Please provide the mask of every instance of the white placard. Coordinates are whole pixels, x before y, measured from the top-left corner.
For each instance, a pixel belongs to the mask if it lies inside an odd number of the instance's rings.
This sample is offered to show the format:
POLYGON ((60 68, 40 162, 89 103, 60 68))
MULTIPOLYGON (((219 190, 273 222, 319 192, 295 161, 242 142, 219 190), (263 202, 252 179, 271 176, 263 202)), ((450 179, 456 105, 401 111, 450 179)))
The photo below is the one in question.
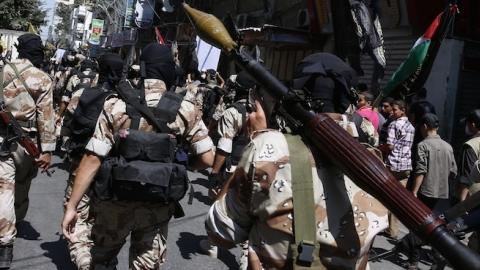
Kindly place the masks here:
POLYGON ((197 37, 197 46, 196 50, 198 59, 198 64, 199 62, 198 69, 200 71, 210 69, 217 69, 219 60, 220 58, 221 50, 209 44, 197 37))

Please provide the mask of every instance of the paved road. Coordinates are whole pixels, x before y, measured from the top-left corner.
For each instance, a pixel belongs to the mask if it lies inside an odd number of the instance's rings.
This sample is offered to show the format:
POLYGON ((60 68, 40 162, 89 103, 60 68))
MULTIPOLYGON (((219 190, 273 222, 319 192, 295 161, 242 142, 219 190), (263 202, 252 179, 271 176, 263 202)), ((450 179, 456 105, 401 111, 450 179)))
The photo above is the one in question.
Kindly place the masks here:
MULTIPOLYGON (((25 221, 18 225, 19 234, 15 244, 13 265, 12 270, 51 270, 55 269, 68 270, 76 268, 70 263, 65 241, 62 237, 59 224, 62 216, 62 203, 64 191, 66 185, 67 173, 64 169, 59 158, 55 156, 54 161, 55 172, 51 178, 43 174, 39 174, 32 184, 30 195, 30 207, 25 221)), ((237 249, 219 252, 219 259, 209 257, 200 253, 198 244, 200 240, 206 238, 203 223, 210 202, 207 196, 206 183, 206 176, 199 173, 190 173, 190 177, 193 181, 195 191, 193 205, 186 205, 187 197, 182 202, 187 217, 171 221, 169 228, 167 264, 162 269, 198 270, 203 269, 238 269, 237 260, 241 250, 237 249)), ((404 269, 399 266, 400 262, 393 256, 371 263, 371 269, 387 269, 391 270, 404 269)), ((394 247, 389 240, 380 236, 375 241, 374 250, 381 253, 394 247)), ((128 243, 119 254, 119 270, 128 269, 128 243)), ((430 269, 426 264, 422 264, 421 269, 430 269)), ((402 254, 399 259, 407 259, 402 254)))

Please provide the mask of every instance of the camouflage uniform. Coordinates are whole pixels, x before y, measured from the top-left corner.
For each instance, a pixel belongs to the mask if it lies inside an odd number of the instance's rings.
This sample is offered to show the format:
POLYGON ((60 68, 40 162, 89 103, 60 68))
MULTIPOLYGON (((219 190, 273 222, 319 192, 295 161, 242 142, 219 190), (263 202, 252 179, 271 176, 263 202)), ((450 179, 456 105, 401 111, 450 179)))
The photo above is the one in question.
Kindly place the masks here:
MULTIPOLYGON (((74 232, 72 235, 71 241, 68 241, 68 246, 72 262, 76 265, 77 269, 83 270, 90 269, 91 259, 91 254, 90 252, 93 245, 93 241, 91 237, 91 231, 94 219, 90 213, 90 197, 86 194, 84 194, 77 208, 77 218, 74 232)), ((73 181, 76 174, 75 172, 81 160, 75 157, 71 157, 70 164, 71 162, 70 171, 71 173, 67 182, 67 186, 64 197, 64 206, 70 199, 73 186, 73 181)), ((85 88, 80 88, 71 95, 66 111, 72 116, 78 105, 81 96, 85 88)))
POLYGON ((221 97, 218 105, 216 106, 215 111, 212 117, 214 121, 219 121, 222 116, 227 108, 227 105, 225 101, 224 102, 224 97, 221 97))
MULTIPOLYGON (((91 237, 91 232, 94 220, 90 212, 90 199, 88 195, 84 194, 77 208, 77 218, 75 226, 75 230, 70 241, 68 241, 68 248, 72 262, 76 265, 77 269, 82 270, 90 269, 91 260, 91 249, 93 245, 93 241, 91 237)), ((76 174, 72 173, 69 178, 64 198, 64 206, 67 203, 71 195, 73 187, 73 181, 76 174)), ((78 167, 78 161, 76 163, 78 167)))
MULTIPOLYGON (((92 237, 94 241, 92 252, 93 265, 107 265, 111 267, 117 264, 116 256, 125 242, 126 237, 131 233, 130 262, 130 269, 158 269, 165 257, 168 222, 172 214, 172 207, 161 204, 141 202, 103 201, 93 200, 91 205, 95 220, 92 231, 92 237)), ((130 120, 119 122, 126 114, 126 103, 115 96, 110 98, 105 102, 103 111, 100 116, 93 137, 85 148, 102 157, 107 156, 114 144, 114 134, 121 129, 129 128, 130 120)), ((193 154, 200 154, 211 150, 214 145, 208 136, 208 132, 201 118, 201 112, 191 101, 183 100, 175 121, 168 125, 174 134, 180 135, 190 143, 193 154)), ((148 78, 145 82, 145 97, 147 106, 155 107, 166 90, 166 86, 162 81, 148 78)), ((153 127, 149 125, 145 119, 141 118, 139 130, 148 131, 153 131, 153 127)))
MULTIPOLYGON (((289 150, 284 134, 273 130, 263 130, 255 133, 243 156, 225 193, 211 207, 206 220, 206 229, 211 239, 218 243, 231 244, 249 240, 249 269, 281 269, 291 267, 289 245, 294 241, 293 232, 293 212, 291 181, 291 166, 289 162, 289 150)), ((339 269, 368 269, 368 251, 376 234, 385 229, 388 225, 387 210, 377 200, 357 186, 337 168, 322 160, 318 153, 315 160, 312 153, 308 153, 312 164, 314 196, 316 207, 317 240, 321 245, 320 256, 325 267, 339 269)))
POLYGON ((65 90, 68 81, 67 81, 73 69, 72 67, 67 67, 65 70, 61 71, 57 71, 54 77, 55 82, 54 83, 54 93, 53 93, 56 104, 61 101, 61 98, 65 90))
MULTIPOLYGON (((3 80, 4 86, 2 95, 4 99, 7 111, 11 112, 33 141, 38 142, 40 150, 44 152, 55 150, 54 119, 52 87, 52 81, 47 74, 33 66, 29 60, 21 59, 10 62, 17 68, 24 83, 18 78, 10 65, 6 65, 3 69, 3 80)), ((28 194, 31 181, 38 171, 33 158, 29 156, 21 146, 13 144, 11 155, 0 158, 0 245, 8 245, 13 243, 16 234, 15 223, 25 217, 29 203, 28 194)), ((5 139, 5 128, 0 133, 0 143, 5 139)))
POLYGON ((210 89, 206 87, 204 87, 204 85, 197 81, 191 83, 186 85, 185 89, 185 93, 184 100, 187 100, 191 102, 197 106, 201 111, 203 107, 204 96, 205 97, 207 91, 211 90, 210 89))
POLYGON ((80 79, 78 75, 76 74, 71 76, 65 88, 65 92, 63 94, 62 98, 62 102, 69 103, 71 98, 73 94, 77 89, 77 87, 81 84, 85 85, 89 85, 94 88, 97 84, 98 80, 98 75, 96 72, 90 71, 83 71, 82 73, 87 76, 91 75, 96 74, 94 79, 92 81, 92 79, 88 77, 80 79))
MULTIPOLYGON (((233 145, 233 139, 241 133, 245 123, 243 123, 243 117, 241 113, 234 107, 230 107, 225 110, 218 122, 217 129, 217 133, 219 136, 219 140, 216 147, 226 153, 231 154, 233 145)), ((242 103, 245 106, 246 100, 243 99, 236 102, 242 103)))

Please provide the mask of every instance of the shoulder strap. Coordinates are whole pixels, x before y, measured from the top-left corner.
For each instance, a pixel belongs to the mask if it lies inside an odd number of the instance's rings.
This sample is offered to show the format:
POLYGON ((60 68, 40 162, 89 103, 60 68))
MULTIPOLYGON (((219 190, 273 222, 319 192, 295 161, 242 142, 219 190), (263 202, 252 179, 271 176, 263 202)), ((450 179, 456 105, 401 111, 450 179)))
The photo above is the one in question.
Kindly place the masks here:
POLYGON ((242 129, 241 134, 242 132, 245 137, 248 137, 247 126, 247 122, 246 124, 247 118, 247 109, 245 104, 237 103, 235 103, 236 105, 237 110, 241 113, 242 117, 242 129))
POLYGON ((16 77, 21 81, 25 88, 26 89, 28 90, 30 88, 27 85, 25 81, 21 76, 22 73, 29 68, 33 66, 32 65, 28 65, 20 71, 19 72, 15 64, 9 63, 7 64, 12 68, 14 72, 16 77))
POLYGON ((300 136, 286 135, 290 156, 292 184, 294 217, 294 233, 295 243, 292 247, 293 269, 326 269, 322 264, 319 257, 320 246, 316 238, 316 229, 315 206, 313 188, 313 182, 312 167, 310 159, 309 150, 303 142, 300 136))
POLYGON ((246 105, 239 102, 236 102, 232 104, 227 108, 234 107, 242 116, 242 130, 246 130, 246 124, 247 110, 246 105))
POLYGON ((4 85, 4 70, 5 66, 3 66, 2 68, 1 66, 0 77, 0 103, 3 103, 4 99, 4 95, 3 93, 4 87, 3 83, 4 85))
POLYGON ((156 118, 162 122, 169 123, 175 121, 178 112, 181 106, 183 99, 181 96, 173 92, 166 91, 162 96, 155 109, 154 110, 156 118))
POLYGON ((146 105, 145 103, 140 103, 139 99, 136 99, 129 96, 125 91, 132 91, 134 90, 132 86, 126 81, 121 81, 117 87, 117 91, 121 99, 123 100, 143 115, 148 122, 155 127, 158 131, 167 133, 169 132, 165 130, 165 125, 161 125, 150 110, 146 105))
POLYGON ((16 65, 9 62, 6 62, 2 69, 0 73, 0 102, 3 102, 4 98, 3 93, 4 87, 10 83, 12 81, 10 80, 5 83, 4 78, 4 74, 5 66, 8 65, 12 68, 15 74, 15 75, 22 83, 27 90, 29 89, 25 81, 20 75, 26 70, 32 66, 33 65, 29 64, 19 72, 16 66, 16 65))

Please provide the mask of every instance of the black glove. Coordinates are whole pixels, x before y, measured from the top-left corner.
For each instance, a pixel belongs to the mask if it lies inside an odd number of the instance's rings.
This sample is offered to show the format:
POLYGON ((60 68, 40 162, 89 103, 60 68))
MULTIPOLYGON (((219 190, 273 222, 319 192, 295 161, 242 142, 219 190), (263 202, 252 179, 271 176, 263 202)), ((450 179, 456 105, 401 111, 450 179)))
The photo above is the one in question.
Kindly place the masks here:
POLYGON ((221 173, 211 173, 208 178, 208 180, 213 188, 222 187, 224 181, 221 173))

